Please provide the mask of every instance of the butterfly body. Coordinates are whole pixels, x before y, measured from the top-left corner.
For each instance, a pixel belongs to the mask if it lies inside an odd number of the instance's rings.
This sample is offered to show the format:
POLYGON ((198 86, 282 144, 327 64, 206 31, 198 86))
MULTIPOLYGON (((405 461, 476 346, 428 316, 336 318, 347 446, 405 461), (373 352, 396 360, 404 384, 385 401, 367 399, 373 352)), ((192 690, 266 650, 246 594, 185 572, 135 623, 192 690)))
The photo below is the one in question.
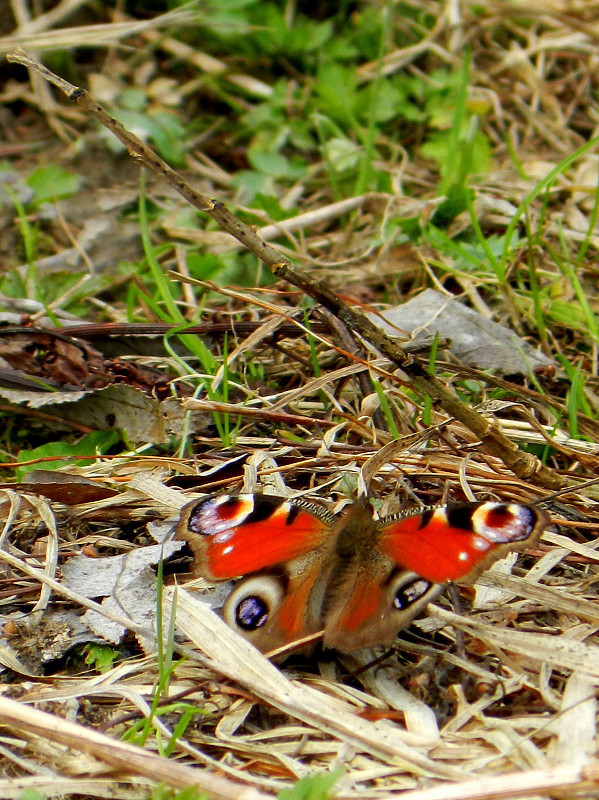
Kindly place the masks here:
POLYGON ((390 644, 399 630, 409 624, 441 592, 448 581, 470 581, 508 551, 532 545, 548 521, 545 513, 528 505, 483 503, 427 510, 422 514, 375 520, 366 501, 352 502, 337 518, 315 504, 262 495, 220 495, 193 502, 183 508, 176 535, 188 541, 195 557, 194 575, 215 581, 243 577, 228 596, 222 613, 226 622, 264 651, 275 649, 322 630, 324 646, 348 651, 377 644, 390 644))

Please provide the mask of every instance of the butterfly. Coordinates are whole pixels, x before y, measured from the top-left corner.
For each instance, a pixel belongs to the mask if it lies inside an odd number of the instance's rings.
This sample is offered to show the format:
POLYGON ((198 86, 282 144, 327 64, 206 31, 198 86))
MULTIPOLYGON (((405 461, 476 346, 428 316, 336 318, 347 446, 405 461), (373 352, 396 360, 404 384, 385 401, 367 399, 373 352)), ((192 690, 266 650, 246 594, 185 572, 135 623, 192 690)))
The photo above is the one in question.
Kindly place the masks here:
POLYGON ((346 652, 378 644, 388 644, 452 581, 471 582, 496 560, 513 551, 533 545, 549 521, 547 514, 536 507, 514 503, 487 502, 432 508, 415 515, 397 515, 376 521, 366 500, 354 501, 338 517, 313 503, 258 494, 212 495, 183 506, 175 537, 187 541, 194 556, 193 576, 219 582, 243 576, 227 596, 222 613, 227 624, 266 653, 322 630, 324 646, 346 652))

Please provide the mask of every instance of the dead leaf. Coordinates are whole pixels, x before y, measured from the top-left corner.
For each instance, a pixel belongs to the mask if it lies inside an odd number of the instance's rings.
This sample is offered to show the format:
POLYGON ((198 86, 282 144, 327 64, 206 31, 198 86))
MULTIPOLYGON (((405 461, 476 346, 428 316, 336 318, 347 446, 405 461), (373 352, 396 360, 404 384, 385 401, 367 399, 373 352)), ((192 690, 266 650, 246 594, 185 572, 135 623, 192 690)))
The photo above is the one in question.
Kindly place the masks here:
MULTIPOLYGON (((97 559, 78 555, 66 562, 63 568, 63 583, 70 589, 88 598, 104 598, 101 604, 108 610, 127 615, 132 621, 154 630, 157 600, 156 577, 153 567, 162 559, 167 559, 184 547, 184 542, 175 541, 141 548, 121 555, 97 559)), ((126 632, 126 628, 94 611, 89 610, 81 617, 92 632, 114 644, 119 643, 126 632)), ((137 636, 145 652, 154 652, 156 647, 155 640, 137 636)))
POLYGON ((451 340, 450 351, 460 362, 468 366, 486 370, 500 375, 531 374, 536 368, 554 363, 541 352, 519 337, 512 331, 462 304, 432 289, 427 289, 406 303, 385 311, 383 316, 369 315, 373 322, 391 336, 398 336, 401 331, 414 332, 416 338, 433 335, 438 332, 440 336, 451 340))
POLYGON ((24 489, 30 492, 34 491, 58 502, 68 505, 93 502, 115 496, 118 492, 101 484, 78 475, 70 473, 39 469, 28 472, 23 481, 24 489))

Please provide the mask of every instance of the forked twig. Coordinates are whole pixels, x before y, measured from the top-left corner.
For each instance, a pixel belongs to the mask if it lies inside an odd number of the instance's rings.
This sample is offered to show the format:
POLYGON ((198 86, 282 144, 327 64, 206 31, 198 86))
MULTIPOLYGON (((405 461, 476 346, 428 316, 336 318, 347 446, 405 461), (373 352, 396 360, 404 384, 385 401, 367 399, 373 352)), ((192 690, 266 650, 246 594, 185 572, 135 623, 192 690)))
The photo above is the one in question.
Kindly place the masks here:
POLYGON ((503 432, 497 423, 481 415, 466 405, 436 377, 428 373, 426 367, 380 329, 364 315, 349 305, 323 283, 295 267, 276 249, 261 239, 252 227, 248 226, 231 213, 222 201, 210 198, 195 190, 174 170, 149 147, 130 132, 91 97, 87 91, 64 80, 30 57, 20 48, 6 56, 9 61, 21 64, 35 71, 60 89, 88 114, 112 132, 126 147, 131 156, 152 172, 163 179, 196 208, 210 216, 226 231, 257 256, 274 274, 299 288, 330 311, 382 355, 390 360, 408 376, 411 383, 418 391, 438 402, 446 412, 467 426, 480 441, 482 450, 498 458, 519 478, 554 491, 576 485, 574 482, 556 473, 531 454, 523 452, 503 432))

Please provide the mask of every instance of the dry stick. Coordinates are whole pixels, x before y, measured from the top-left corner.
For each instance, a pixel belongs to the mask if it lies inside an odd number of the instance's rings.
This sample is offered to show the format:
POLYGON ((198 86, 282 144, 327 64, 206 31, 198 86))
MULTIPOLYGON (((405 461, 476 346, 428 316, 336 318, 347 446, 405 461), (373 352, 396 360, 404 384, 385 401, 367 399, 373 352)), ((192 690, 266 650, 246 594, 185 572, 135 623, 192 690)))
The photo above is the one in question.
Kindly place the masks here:
POLYGON ((576 484, 543 465, 535 456, 520 450, 502 431, 498 424, 485 418, 465 404, 439 380, 427 372, 426 368, 407 352, 393 339, 378 328, 364 315, 350 306, 324 284, 294 267, 279 251, 262 240, 251 227, 243 223, 230 212, 222 201, 212 199, 196 191, 174 170, 144 143, 128 131, 84 90, 57 76, 19 49, 7 55, 7 59, 36 71, 61 90, 88 114, 114 133, 127 148, 131 156, 152 172, 162 178, 195 207, 207 214, 270 268, 274 275, 298 287, 334 314, 352 331, 357 333, 380 353, 405 372, 417 390, 437 401, 445 411, 468 427, 478 438, 484 451, 498 458, 519 478, 555 491, 576 484))
POLYGON ((561 765, 525 772, 500 775, 478 776, 474 779, 450 785, 445 784, 426 789, 419 789, 402 793, 401 800, 521 800, 526 797, 537 798, 541 792, 545 798, 550 794, 554 797, 570 797, 584 791, 586 797, 596 797, 596 792, 599 785, 599 769, 594 763, 589 765, 561 765))
POLYGON ((115 768, 122 778, 127 775, 140 775, 156 783, 160 781, 176 787, 197 787, 198 791, 207 793, 210 797, 219 800, 272 800, 272 796, 256 789, 211 773, 205 770, 187 766, 164 758, 140 747, 112 739, 106 735, 40 710, 4 696, 0 696, 0 724, 6 725, 11 732, 26 730, 44 739, 61 743, 73 750, 85 753, 115 768))

